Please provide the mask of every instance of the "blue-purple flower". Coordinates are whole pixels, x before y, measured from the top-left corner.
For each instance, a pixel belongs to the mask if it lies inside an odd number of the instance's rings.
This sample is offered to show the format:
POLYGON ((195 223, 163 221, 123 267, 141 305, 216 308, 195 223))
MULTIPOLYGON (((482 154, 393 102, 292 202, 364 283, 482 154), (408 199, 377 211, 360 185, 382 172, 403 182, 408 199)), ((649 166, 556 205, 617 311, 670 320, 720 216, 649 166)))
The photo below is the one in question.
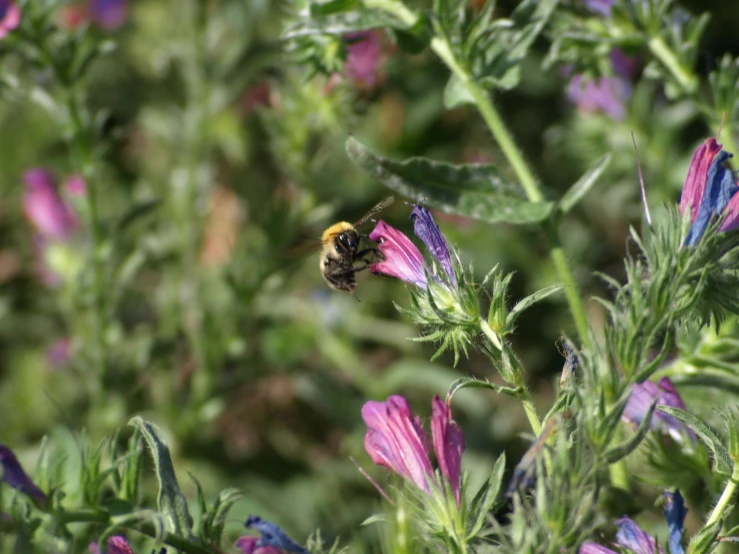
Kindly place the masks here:
POLYGON ((117 28, 124 24, 128 16, 128 0, 89 0, 88 7, 90 19, 100 27, 107 30, 112 30, 117 28))
POLYGON ((4 445, 0 445, 0 468, 2 481, 11 487, 22 492, 42 504, 46 502, 46 494, 38 487, 33 482, 23 469, 17 458, 10 448, 4 445))
MULTIPOLYGON (((621 547, 634 554, 665 554, 661 547, 657 548, 655 539, 646 533, 631 519, 627 517, 623 517, 615 523, 620 528, 616 536, 617 542, 616 546, 621 547)), ((668 524, 669 532, 668 545, 669 543, 670 554, 683 554, 684 550, 681 543, 684 519, 687 512, 680 491, 674 493, 664 492, 666 500, 665 509, 665 516, 668 524)), ((589 542, 581 545, 579 549, 579 554, 618 554, 618 552, 597 544, 589 542)))
POLYGON ((617 120, 623 119, 626 113, 625 106, 632 93, 631 79, 636 68, 637 64, 636 60, 625 55, 618 49, 613 49, 610 55, 612 68, 614 75, 610 77, 603 76, 595 80, 586 80, 583 75, 577 74, 572 77, 567 90, 567 94, 570 101, 577 106, 580 111, 587 112, 602 112, 617 120))
MULTIPOLYGON (((132 549, 124 537, 120 535, 116 535, 108 538, 107 542, 106 553, 109 554, 134 554, 132 549)), ((101 554, 100 548, 97 542, 90 544, 88 549, 91 554, 101 554)))
POLYGON ((586 7, 592 11, 601 15, 605 17, 611 17, 611 10, 614 4, 614 0, 584 0, 586 7))
MULTIPOLYGON (((657 383, 646 381, 632 386, 632 390, 621 418, 637 427, 641 424, 652 403, 656 400, 658 405, 665 405, 685 410, 685 404, 669 378, 664 377, 657 383)), ((686 427, 678 420, 672 416, 655 409, 650 423, 651 427, 671 436, 677 443, 682 443, 685 439, 686 433, 694 443, 695 437, 693 431, 686 427)))
MULTIPOLYGON (((409 480, 426 493, 430 493, 431 489, 430 485, 436 481, 429 456, 430 448, 428 437, 418 416, 414 416, 406 399, 398 395, 393 395, 383 402, 368 401, 362 408, 362 416, 368 428, 365 438, 365 448, 374 463, 390 469, 402 477, 409 480)), ((432 399, 432 412, 431 423, 433 444, 440 470, 446 481, 442 486, 449 486, 458 506, 461 498, 460 488, 461 459, 465 446, 464 434, 452 417, 450 407, 437 396, 432 399)))
MULTIPOLYGON (((415 285, 420 288, 427 288, 427 268, 422 255, 416 246, 401 232, 380 220, 368 237, 378 243, 378 248, 384 257, 383 261, 371 265, 370 270, 374 273, 395 277, 415 285)), ((413 221, 415 235, 422 240, 436 261, 440 264, 446 275, 433 275, 434 279, 440 282, 448 282, 452 289, 457 289, 458 283, 448 243, 436 224, 429 210, 419 204, 414 206, 410 216, 413 221)))
POLYGON ((270 522, 263 520, 260 516, 249 515, 245 523, 246 527, 258 531, 262 536, 255 541, 251 540, 254 537, 243 537, 239 540, 238 545, 246 554, 269 554, 286 552, 291 553, 304 554, 308 554, 308 551, 289 537, 280 527, 270 522))
POLYGON ((8 33, 17 28, 20 22, 21 13, 20 10, 14 1, 10 0, 0 0, 0 39, 4 38, 8 33))
POLYGON ((693 246, 698 243, 713 218, 726 215, 726 219, 721 224, 719 231, 729 231, 739 227, 739 196, 736 194, 738 190, 735 177, 726 163, 733 155, 724 151, 714 138, 708 138, 695 151, 690 164, 680 200, 680 210, 683 214, 689 209, 692 224, 685 241, 686 246, 693 246))

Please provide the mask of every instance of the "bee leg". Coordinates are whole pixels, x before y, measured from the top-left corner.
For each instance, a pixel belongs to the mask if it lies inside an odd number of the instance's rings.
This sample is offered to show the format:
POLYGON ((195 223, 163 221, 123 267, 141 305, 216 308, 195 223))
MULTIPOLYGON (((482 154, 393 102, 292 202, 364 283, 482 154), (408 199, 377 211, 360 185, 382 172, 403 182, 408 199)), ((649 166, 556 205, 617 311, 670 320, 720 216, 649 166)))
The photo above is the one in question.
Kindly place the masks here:
POLYGON ((372 253, 373 255, 372 260, 376 259, 376 257, 382 260, 384 258, 379 249, 372 247, 361 250, 355 254, 355 260, 363 259, 368 254, 372 253))

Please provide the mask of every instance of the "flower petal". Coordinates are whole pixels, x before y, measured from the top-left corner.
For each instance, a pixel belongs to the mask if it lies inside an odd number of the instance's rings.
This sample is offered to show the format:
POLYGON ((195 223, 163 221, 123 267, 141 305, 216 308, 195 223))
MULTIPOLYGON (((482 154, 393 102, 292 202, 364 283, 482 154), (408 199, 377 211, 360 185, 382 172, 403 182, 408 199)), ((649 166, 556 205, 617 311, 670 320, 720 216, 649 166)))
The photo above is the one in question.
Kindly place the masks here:
POLYGON ((43 504, 46 499, 46 495, 40 488, 36 486, 23 469, 17 458, 10 448, 4 445, 0 445, 0 464, 2 481, 6 483, 13 488, 19 490, 43 504))
POLYGON ((368 428, 365 438, 365 447, 373 462, 392 470, 402 477, 409 479, 425 492, 429 492, 428 480, 433 473, 428 454, 428 439, 418 417, 414 418, 406 399, 397 395, 388 397, 385 402, 367 402, 362 408, 362 416, 368 428))
POLYGON ((669 529, 669 543, 670 554, 683 554, 684 551, 681 543, 683 530, 683 524, 688 510, 685 508, 683 499, 678 489, 674 494, 667 492, 663 493, 666 497, 665 514, 669 529))
POLYGON ((416 204, 413 209, 410 216, 414 224, 414 232, 418 238, 422 240, 432 255, 440 264, 449 277, 450 281, 455 289, 457 286, 457 281, 452 262, 449 248, 445 238, 436 224, 429 210, 420 204, 416 204))
POLYGON ((254 554, 267 554, 268 552, 261 549, 268 547, 288 552, 292 552, 300 554, 308 554, 308 551, 285 534, 280 527, 257 516, 249 515, 245 523, 245 527, 257 530, 263 535, 257 540, 254 554))
POLYGON ((461 460, 462 454, 465 448, 465 436, 457 424, 452 418, 450 407, 440 399, 436 394, 432 400, 432 410, 431 425, 433 442, 436 455, 441 471, 449 483, 458 505, 460 504, 460 482, 461 460))
POLYGON ((721 214, 738 190, 733 174, 725 162, 733 155, 722 150, 716 156, 712 162, 706 177, 704 194, 701 199, 697 215, 686 239, 686 245, 691 246, 697 244, 714 216, 721 214))
POLYGON ((378 248, 385 258, 382 262, 371 264, 370 269, 373 273, 394 277, 413 284, 421 288, 427 288, 427 283, 423 257, 417 247, 404 234, 383 221, 379 221, 368 237, 378 243, 378 248))
MULTIPOLYGON (((655 554, 655 540, 646 533, 631 519, 627 517, 623 517, 616 522, 619 529, 616 536, 618 544, 629 549, 635 554, 655 554)), ((659 552, 661 554, 664 552, 660 547, 659 552)))
POLYGON ((25 215, 36 228, 42 237, 55 240, 64 240, 70 237, 79 227, 79 223, 73 211, 64 201, 58 192, 56 180, 52 173, 44 169, 35 168, 26 172, 23 177, 25 188, 23 203, 25 215))
POLYGON ((587 542, 582 544, 579 549, 577 554, 619 554, 614 551, 603 546, 591 542, 587 542))

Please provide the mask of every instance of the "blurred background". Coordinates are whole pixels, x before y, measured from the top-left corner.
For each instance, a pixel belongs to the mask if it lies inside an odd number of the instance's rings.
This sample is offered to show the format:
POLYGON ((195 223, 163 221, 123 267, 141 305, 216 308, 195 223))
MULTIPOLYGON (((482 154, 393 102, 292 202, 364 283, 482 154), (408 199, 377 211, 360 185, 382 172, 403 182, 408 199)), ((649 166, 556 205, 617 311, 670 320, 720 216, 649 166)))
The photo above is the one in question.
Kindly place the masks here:
MULTIPOLYGON (((369 514, 382 509, 381 498, 350 461, 351 455, 383 484, 389 480, 364 454, 360 408, 365 401, 400 393, 426 418, 433 394, 443 395, 454 378, 469 375, 497 380, 488 360, 474 355, 454 366, 451 354, 430 362, 434 347, 410 341, 420 330, 399 316, 393 304, 408 306, 403 283, 366 274, 359 278, 357 298, 328 289, 318 270, 318 252, 299 251, 333 221, 355 221, 390 192, 350 163, 343 146, 354 135, 381 155, 401 159, 418 154, 454 163, 485 162, 507 165, 474 109, 445 110, 441 98, 449 73, 431 53, 402 53, 390 36, 377 31, 349 48, 351 66, 332 75, 312 75, 296 62, 279 36, 300 6, 266 0, 131 0, 119 25, 92 21, 93 32, 112 42, 110 51, 93 62, 84 80, 74 85, 92 112, 100 113, 94 163, 103 248, 104 318, 96 320, 88 253, 93 236, 81 225, 49 247, 24 211, 24 176, 31 168, 45 168, 56 177, 72 214, 85 209, 69 178, 75 176, 65 128, 49 113, 42 97, 3 88, 0 117, 0 440, 32 463, 42 437, 49 435, 73 452, 75 433, 96 442, 141 413, 168 433, 182 487, 193 497, 196 490, 184 471, 191 471, 211 494, 231 485, 246 495, 229 516, 234 538, 249 512, 279 523, 299 541, 319 527, 324 537, 355 545, 351 551, 376 551, 381 540, 376 527, 359 525, 369 514)), ((525 156, 556 199, 605 152, 615 157, 597 186, 561 223, 565 250, 586 296, 609 294, 594 270, 622 279, 629 227, 644 224, 631 131, 634 135, 652 209, 677 200, 694 146, 717 130, 707 128, 693 103, 669 101, 657 83, 643 78, 637 51, 619 115, 577 102, 568 92, 566 67, 541 68, 550 43, 542 36, 524 68, 521 87, 496 99, 525 156)), ((480 279, 495 265, 514 273, 511 302, 557 280, 539 228, 489 224, 437 213, 437 223, 480 279)), ((465 390, 455 397, 455 416, 468 438, 464 464, 475 482, 485 477, 500 451, 514 464, 530 442, 525 415, 512 398, 465 390)), ((563 334, 576 335, 562 295, 554 295, 524 314, 514 341, 541 413, 548 411, 563 360, 556 343, 563 334)), ((688 11, 716 13, 705 35, 698 71, 705 76, 724 52, 739 54, 739 6, 715 1, 683 3, 688 11)), ((48 73, 7 55, 1 64, 31 88, 48 85, 48 73)), ((73 34, 87 21, 75 2, 61 3, 57 15, 61 32, 73 34)), ((398 198, 380 217, 410 233, 409 206, 398 198)), ((606 317, 596 302, 588 302, 590 321, 597 329, 606 317)), ((503 0, 497 9, 505 16, 517 3, 503 0)))

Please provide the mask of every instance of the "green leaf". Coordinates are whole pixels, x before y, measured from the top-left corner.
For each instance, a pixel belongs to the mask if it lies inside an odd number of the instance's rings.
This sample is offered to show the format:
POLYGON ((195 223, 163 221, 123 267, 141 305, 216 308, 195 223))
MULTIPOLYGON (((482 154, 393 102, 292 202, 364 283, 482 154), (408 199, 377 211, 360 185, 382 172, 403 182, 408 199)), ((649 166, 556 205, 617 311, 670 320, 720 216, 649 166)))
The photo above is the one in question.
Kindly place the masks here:
POLYGON ((511 327, 520 314, 534 304, 555 293, 562 289, 563 285, 553 285, 537 291, 521 300, 512 308, 507 317, 506 322, 506 327, 511 327))
POLYGON ((609 153, 600 158, 563 196, 558 204, 559 210, 563 213, 569 212, 591 189, 608 166, 612 159, 612 155, 609 153))
POLYGON ((670 377, 675 385, 697 387, 708 387, 729 392, 735 395, 739 395, 739 377, 734 376, 721 371, 706 369, 702 368, 699 373, 691 374, 675 375, 674 377, 670 377))
POLYGON ((482 484, 471 505, 471 513, 475 520, 467 535, 468 540, 473 539, 481 530, 485 522, 486 517, 492 510, 501 488, 503 475, 505 471, 505 453, 502 453, 496 461, 488 481, 482 484))
POLYGON ((159 483, 158 507, 161 512, 168 517, 174 531, 179 535, 186 537, 192 536, 193 520, 189 512, 186 499, 179 487, 168 448, 160 438, 161 430, 139 416, 130 419, 129 424, 140 431, 148 445, 155 463, 155 468, 159 483))
POLYGON ((455 165, 423 158, 411 158, 403 162, 397 162, 377 155, 350 136, 346 144, 347 153, 352 161, 372 177, 382 182, 391 189, 418 202, 425 201, 431 206, 445 212, 490 222, 531 223, 540 222, 549 216, 553 208, 553 202, 528 202, 519 186, 506 182, 495 165, 487 164, 471 164, 455 165))
POLYGON ((691 539, 687 550, 688 554, 703 554, 711 552, 711 548, 714 544, 723 526, 723 518, 720 518, 710 526, 704 528, 691 539))
POLYGON ((210 541, 216 544, 220 544, 228 513, 232 507, 242 496, 239 490, 232 488, 221 491, 212 508, 206 515, 204 529, 204 533, 210 541))
POLYGON ((474 98, 469 91, 465 83, 456 76, 457 75, 452 74, 449 79, 443 93, 443 99, 444 105, 447 109, 451 109, 466 105, 474 105, 474 98))
POLYGON ((448 401, 451 402, 452 397, 460 390, 466 388, 483 388, 495 391, 495 392, 517 397, 522 391, 522 387, 508 387, 496 385, 487 381, 482 381, 469 377, 464 377, 458 379, 451 384, 447 395, 448 401))
POLYGON ((327 35, 342 36, 349 33, 380 28, 407 29, 410 27, 391 15, 384 12, 353 11, 346 13, 340 13, 318 18, 302 20, 289 28, 283 36, 286 41, 316 35, 327 35))
POLYGON ((703 441, 713 454, 715 462, 715 470, 721 473, 730 475, 732 471, 732 462, 728 452, 724 447, 720 438, 699 419, 693 415, 678 408, 660 405, 658 409, 663 412, 676 418, 693 430, 699 438, 703 441))
POLYGON ((310 17, 314 18, 323 16, 327 16, 335 14, 354 10, 362 6, 360 0, 329 0, 325 2, 310 2, 309 5, 310 17))
POLYGON ((650 428, 651 421, 657 402, 655 399, 650 406, 635 434, 624 442, 607 450, 603 455, 610 465, 622 459, 636 449, 645 437, 650 428))

